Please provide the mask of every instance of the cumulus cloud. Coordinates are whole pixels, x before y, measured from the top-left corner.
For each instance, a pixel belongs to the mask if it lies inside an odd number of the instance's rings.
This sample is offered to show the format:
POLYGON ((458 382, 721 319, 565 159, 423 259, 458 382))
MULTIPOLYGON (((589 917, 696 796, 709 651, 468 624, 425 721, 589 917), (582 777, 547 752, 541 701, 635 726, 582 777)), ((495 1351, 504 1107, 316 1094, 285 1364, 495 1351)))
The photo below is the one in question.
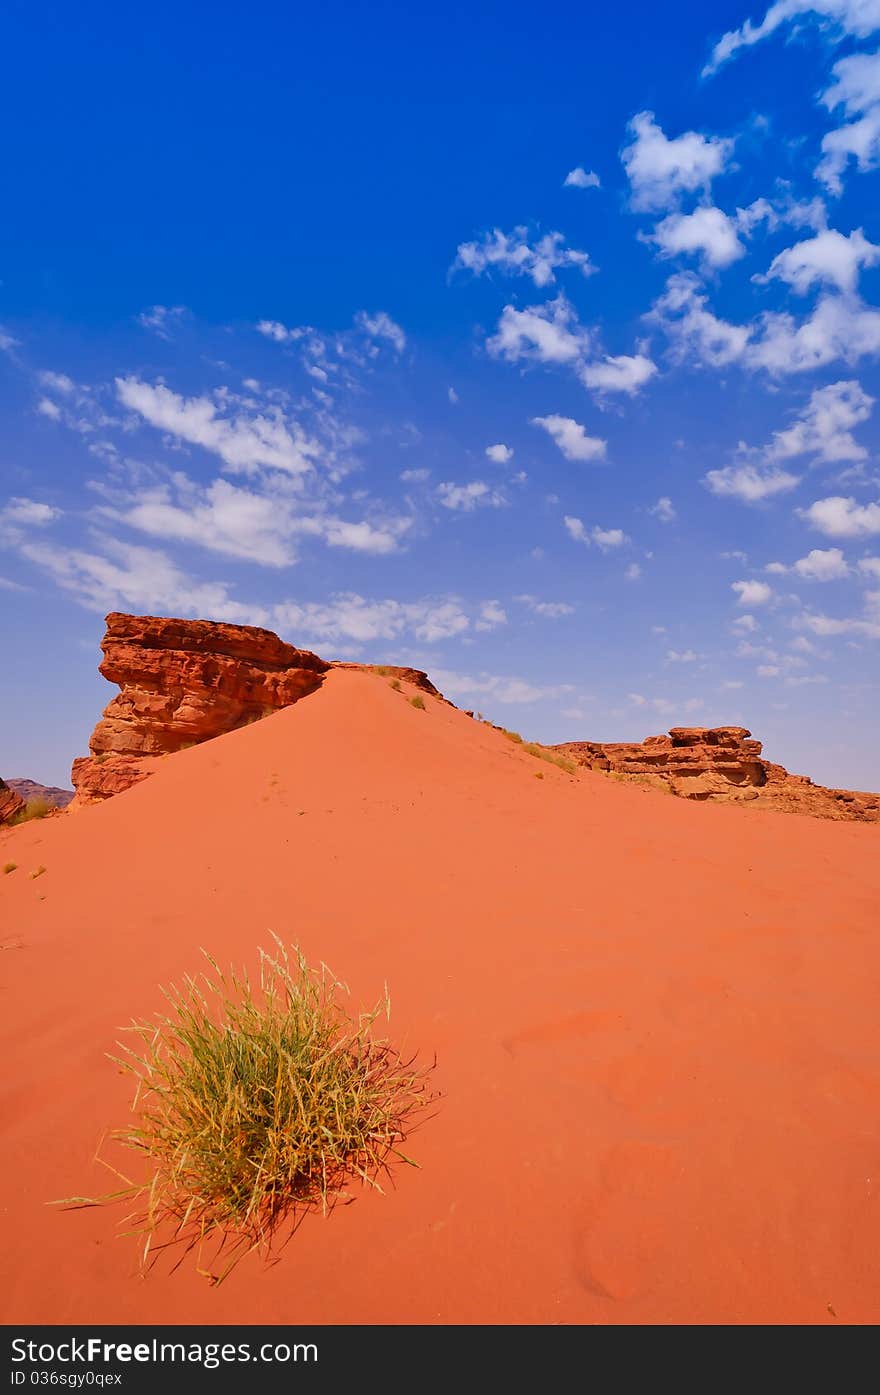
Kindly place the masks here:
POLYGON ((510 304, 503 308, 495 336, 487 340, 487 351, 493 356, 515 363, 523 359, 552 364, 569 364, 583 358, 590 352, 591 340, 589 332, 579 323, 575 310, 564 296, 560 296, 542 305, 519 310, 510 304))
POLYGON ((704 267, 711 270, 721 269, 728 266, 745 255, 746 248, 738 236, 735 222, 719 208, 712 206, 702 206, 688 214, 675 213, 669 215, 658 224, 649 240, 656 243, 664 257, 693 253, 699 256, 704 267))
POLYGON ((553 602, 543 601, 532 595, 525 594, 514 597, 518 602, 525 605, 531 612, 544 618, 556 619, 574 613, 575 607, 567 602, 553 602))
POLYGON ((594 171, 587 171, 582 167, 578 165, 567 174, 562 187, 572 187, 582 189, 601 187, 599 177, 594 171))
POLYGON ((853 497, 830 496, 815 502, 800 513, 808 524, 829 537, 836 538, 857 538, 871 536, 880 532, 880 503, 859 504, 853 497))
POLYGON ((768 603, 774 594, 772 588, 764 582, 753 580, 741 580, 731 584, 731 588, 738 596, 738 604, 745 606, 760 606, 768 603))
POLYGON ((658 518, 659 522, 666 523, 674 521, 677 516, 676 511, 670 498, 666 496, 661 496, 654 505, 649 508, 648 512, 658 518))
POLYGON ((812 454, 826 462, 852 461, 865 459, 868 451, 852 436, 852 428, 869 419, 875 400, 863 390, 856 380, 838 382, 813 391, 808 404, 790 428, 775 433, 765 453, 768 459, 775 460, 792 458, 804 454, 812 454))
POLYGON ((803 240, 779 253, 773 260, 766 274, 753 277, 755 281, 761 283, 776 279, 787 283, 798 294, 805 294, 817 285, 829 285, 847 294, 856 291, 861 270, 880 263, 880 247, 868 241, 860 227, 846 236, 833 229, 824 229, 811 238, 803 240))
POLYGON ((20 553, 89 609, 102 612, 114 609, 212 619, 236 623, 266 624, 271 616, 265 607, 238 603, 229 596, 230 587, 224 582, 198 582, 182 570, 162 551, 106 538, 100 540, 100 551, 71 549, 40 542, 23 544, 20 553))
POLYGON ((792 567, 792 571, 805 580, 825 582, 844 578, 848 576, 850 571, 843 554, 839 548, 813 549, 804 557, 797 560, 792 567))
POLYGON ((598 546, 602 552, 617 548, 629 542, 627 535, 620 529, 604 529, 597 525, 591 529, 587 528, 581 519, 571 516, 564 516, 564 525, 571 538, 575 541, 588 546, 592 543, 598 546))
POLYGON ((430 597, 408 602, 392 599, 370 600, 355 592, 334 593, 324 602, 304 602, 286 601, 276 607, 274 613, 275 623, 285 632, 317 644, 347 643, 359 646, 381 640, 395 640, 405 635, 430 644, 454 638, 467 632, 475 625, 481 629, 504 621, 499 617, 496 602, 484 602, 473 615, 457 597, 430 597))
POLYGON ((844 635, 855 635, 870 638, 880 638, 880 591, 870 591, 865 593, 864 602, 864 614, 860 617, 832 617, 809 612, 802 616, 799 622, 819 637, 832 637, 844 635))
POLYGON ((703 70, 703 76, 710 76, 742 49, 753 46, 772 35, 783 25, 808 17, 836 25, 839 31, 862 39, 880 27, 880 0, 775 0, 759 23, 746 19, 738 29, 726 32, 714 45, 711 56, 703 70))
MULTIPOLYGON (((834 80, 819 98, 830 112, 842 106, 846 116, 853 119, 826 134, 822 141, 822 157, 816 169, 816 176, 832 194, 839 195, 842 191, 842 176, 850 160, 854 160, 858 171, 864 173, 877 168, 880 163, 880 52, 853 54, 837 62, 832 69, 834 80)), ((877 0, 866 0, 866 8, 873 6, 878 9, 877 0)), ((879 15, 875 27, 880 27, 879 15)))
POLYGON ((514 451, 505 444, 497 443, 486 447, 485 452, 486 456, 494 463, 502 465, 507 463, 513 458, 514 451))
POLYGON ((436 496, 441 506, 454 511, 472 512, 479 507, 491 507, 496 508, 505 506, 507 502, 506 496, 499 490, 482 481, 473 481, 465 484, 456 484, 452 482, 442 482, 437 486, 436 496))
POLYGON ((703 477, 703 483, 715 496, 735 498, 745 503, 757 503, 794 489, 800 482, 799 477, 778 467, 764 467, 751 463, 743 463, 712 470, 703 477))
POLYGON ((868 556, 860 559, 857 564, 859 571, 868 576, 880 578, 880 557, 874 556, 868 556))
POLYGON ((155 428, 181 441, 198 446, 218 456, 229 470, 248 473, 263 467, 301 475, 310 470, 323 453, 319 444, 308 437, 298 424, 289 420, 276 408, 261 412, 242 409, 224 415, 216 402, 205 396, 185 398, 162 384, 149 384, 135 377, 115 379, 119 401, 155 428))
POLYGON ((581 462, 602 459, 606 457, 607 440, 587 435, 585 427, 574 419, 555 414, 530 419, 530 424, 547 432, 554 441, 565 458, 571 461, 581 462))
POLYGON ((857 296, 821 294, 812 312, 799 323, 788 312, 767 312, 745 326, 728 322, 715 315, 697 277, 691 272, 674 273, 646 318, 658 324, 668 337, 671 354, 676 361, 717 368, 738 362, 750 370, 764 370, 776 377, 816 370, 838 360, 850 363, 880 354, 880 311, 864 304, 857 296))
POLYGON ((0 523, 24 528, 35 527, 43 527, 53 522, 61 515, 61 511, 56 507, 21 496, 13 496, 0 511, 0 523))
POLYGON ((187 313, 185 306, 173 306, 155 305, 137 315, 137 320, 140 325, 165 340, 170 340, 173 336, 173 332, 187 313))
POLYGON ((568 684, 554 685, 539 685, 523 678, 485 674, 471 676, 444 669, 434 670, 435 680, 443 692, 459 698, 485 697, 507 705, 528 704, 544 699, 556 698, 574 691, 573 686, 568 684))
POLYGON ((485 234, 479 240, 460 244, 450 271, 467 270, 478 276, 488 271, 497 270, 506 275, 529 277, 536 287, 543 288, 556 282, 555 271, 574 266, 586 277, 596 270, 586 252, 566 247, 564 235, 558 232, 551 232, 530 243, 528 227, 518 225, 509 235, 496 228, 485 234))
POLYGON ((403 329, 384 311, 379 311, 373 314, 361 310, 355 317, 355 323, 370 339, 388 342, 397 353, 402 353, 406 346, 406 336, 403 329))
POLYGON ((643 354, 609 356, 584 364, 578 374, 584 385, 600 397, 612 393, 623 393, 630 396, 635 395, 657 372, 656 364, 643 354))
POLYGON ((674 206, 681 194, 707 190, 713 179, 724 171, 730 161, 734 143, 731 139, 705 136, 693 130, 673 139, 668 138, 655 120, 654 113, 643 111, 634 116, 628 125, 633 140, 623 149, 621 157, 630 183, 632 204, 635 209, 646 211, 662 210, 674 206))
POLYGON ((666 651, 666 658, 668 662, 675 663, 691 663, 695 662, 699 659, 699 655, 692 649, 687 649, 683 651, 678 651, 674 649, 670 649, 666 651))

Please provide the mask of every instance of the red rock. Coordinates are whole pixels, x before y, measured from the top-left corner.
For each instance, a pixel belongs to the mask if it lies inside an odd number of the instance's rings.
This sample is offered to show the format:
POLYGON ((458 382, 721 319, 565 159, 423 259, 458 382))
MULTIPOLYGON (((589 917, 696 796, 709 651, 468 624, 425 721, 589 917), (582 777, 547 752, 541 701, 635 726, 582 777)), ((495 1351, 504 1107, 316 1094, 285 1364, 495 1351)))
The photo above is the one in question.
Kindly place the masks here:
POLYGON ((0 825, 8 822, 25 807, 25 802, 15 790, 11 788, 0 777, 0 825))
POLYGON ((832 819, 880 822, 880 795, 832 789, 813 784, 807 777, 795 775, 762 757, 762 743, 752 738, 747 728, 730 726, 715 728, 672 728, 667 735, 647 737, 642 743, 604 743, 582 742, 563 743, 551 748, 575 760, 579 765, 667 789, 677 796, 697 800, 748 802, 752 805, 832 819))
POLYGON ((67 807, 74 797, 74 791, 57 787, 50 787, 26 778, 11 778, 6 782, 23 800, 38 799, 44 800, 47 804, 60 809, 67 807))
POLYGON ((447 701, 431 681, 426 672, 405 666, 362 664, 349 661, 333 661, 330 668, 371 672, 391 680, 406 682, 443 701, 447 701))
POLYGON ((149 775, 155 758, 126 755, 102 754, 97 756, 79 758, 74 761, 71 774, 76 793, 73 807, 111 797, 122 792, 143 780, 149 775))
POLYGON ((289 645, 267 629, 210 622, 110 613, 102 646, 101 675, 120 686, 121 691, 107 706, 90 739, 91 757, 113 757, 113 761, 77 760, 71 776, 80 802, 109 797, 136 782, 146 773, 135 763, 118 759, 170 753, 232 730, 297 701, 318 688, 329 665, 311 652, 289 645))

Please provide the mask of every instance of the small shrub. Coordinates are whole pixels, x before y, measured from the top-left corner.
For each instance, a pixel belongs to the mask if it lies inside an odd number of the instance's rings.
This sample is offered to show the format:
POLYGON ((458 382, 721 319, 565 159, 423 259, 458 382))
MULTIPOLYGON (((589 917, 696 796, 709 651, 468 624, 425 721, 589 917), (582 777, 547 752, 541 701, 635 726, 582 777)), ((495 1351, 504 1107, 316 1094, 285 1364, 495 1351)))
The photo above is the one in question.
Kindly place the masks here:
POLYGON ((426 710, 426 705, 422 696, 420 695, 416 695, 410 699, 410 704, 415 708, 422 711, 426 710))
POLYGON ((43 818, 52 811, 54 807, 45 797, 35 796, 28 799, 25 804, 9 821, 10 825, 18 825, 26 822, 43 818))
POLYGON ((531 743, 524 745, 524 750, 530 755, 553 765, 569 774, 574 774, 577 768, 576 764, 569 759, 537 745, 531 743))
POLYGON ((392 667, 383 665, 378 665, 373 667, 373 671, 379 676, 386 677, 392 676, 394 671, 392 667))
POLYGON ((389 685, 394 691, 398 692, 402 692, 402 687, 400 681, 397 679, 393 679, 389 685))
POLYGON ((534 772, 534 778, 541 780, 543 780, 544 776, 543 772, 534 772))
POLYGON ((11 873, 17 869, 18 864, 10 861, 4 864, 3 871, 4 875, 11 873))
POLYGON ((206 1276, 219 1283, 242 1255, 256 1249, 268 1255, 277 1227, 290 1220, 294 1229, 309 1210, 330 1211, 346 1184, 359 1179, 381 1191, 378 1179, 396 1159, 416 1166, 400 1149, 415 1113, 429 1103, 428 1072, 370 1034, 374 1021, 391 1007, 387 996, 372 1010, 351 1018, 337 1002, 337 992, 346 988, 325 968, 311 970, 297 948, 291 959, 280 940, 273 954, 260 950, 260 986, 255 992, 245 973, 225 975, 206 953, 210 971, 166 991, 168 1013, 130 1026, 140 1045, 112 1059, 138 1082, 133 1104, 138 1122, 111 1135, 148 1161, 149 1178, 97 1199, 71 1198, 61 1205, 96 1205, 119 1199, 135 1200, 134 1229, 144 1235, 143 1261, 147 1260, 153 1239, 195 1246, 210 1238, 231 1246, 231 1259, 221 1274, 206 1276))
POLYGON ((30 879, 36 879, 45 873, 47 869, 44 865, 41 865, 29 874, 30 879))
POLYGON ((506 738, 515 743, 522 744, 523 742, 523 737, 518 732, 502 728, 498 728, 506 738))

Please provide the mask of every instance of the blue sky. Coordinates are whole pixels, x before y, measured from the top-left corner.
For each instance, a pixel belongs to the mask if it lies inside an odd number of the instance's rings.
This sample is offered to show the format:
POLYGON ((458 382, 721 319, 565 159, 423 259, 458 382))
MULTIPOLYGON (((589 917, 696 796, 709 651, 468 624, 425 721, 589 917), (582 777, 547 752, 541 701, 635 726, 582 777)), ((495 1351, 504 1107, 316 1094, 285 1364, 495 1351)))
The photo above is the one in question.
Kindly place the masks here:
POLYGON ((769 9, 748 3, 557 7, 541 19, 522 5, 261 7, 154 5, 148 14, 88 2, 68 12, 14 3, 6 26, 4 216, 0 249, 0 606, 3 612, 0 772, 63 784, 111 690, 96 672, 103 616, 109 608, 260 623, 326 656, 418 663, 458 702, 539 739, 638 739, 677 724, 743 723, 763 739, 769 756, 827 783, 880 789, 876 707, 880 629, 880 373, 880 0, 781 0, 769 9))

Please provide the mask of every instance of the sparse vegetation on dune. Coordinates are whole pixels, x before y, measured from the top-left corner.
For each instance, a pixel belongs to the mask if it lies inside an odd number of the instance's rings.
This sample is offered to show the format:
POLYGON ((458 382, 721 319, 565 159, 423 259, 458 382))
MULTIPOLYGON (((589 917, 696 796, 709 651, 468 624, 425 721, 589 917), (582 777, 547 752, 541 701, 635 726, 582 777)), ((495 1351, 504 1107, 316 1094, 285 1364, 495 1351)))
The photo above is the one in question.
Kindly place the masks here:
POLYGON ((417 695, 409 699, 411 705, 416 709, 422 711, 426 710, 426 705, 422 696, 421 695, 417 695))
POLYGON ((133 1103, 136 1123, 111 1136, 146 1159, 149 1175, 140 1183, 121 1176, 125 1188, 96 1199, 71 1198, 63 1205, 95 1205, 117 1200, 134 1200, 137 1210, 127 1218, 143 1239, 143 1262, 169 1244, 181 1242, 189 1249, 214 1239, 230 1255, 222 1273, 206 1275, 218 1283, 244 1254, 257 1249, 267 1255, 280 1226, 291 1232, 309 1210, 330 1211, 348 1184, 360 1182, 382 1190, 378 1180, 397 1161, 412 1163, 400 1147, 416 1116, 430 1101, 428 1069, 402 1058, 387 1040, 372 1037, 373 1023, 391 1010, 388 995, 371 1010, 351 1017, 337 999, 345 987, 325 966, 313 971, 297 948, 290 954, 276 937, 274 952, 260 951, 260 984, 255 990, 244 973, 225 974, 207 953, 208 971, 166 991, 168 1013, 130 1027, 139 1044, 111 1058, 138 1082, 133 1103))
POLYGON ((33 796, 27 800, 23 808, 18 811, 9 821, 10 826, 19 825, 34 820, 41 819, 50 813, 55 806, 42 796, 33 796))
POLYGON ((391 680, 389 685, 393 690, 397 692, 401 692, 402 690, 401 684, 399 680, 395 678, 396 679, 391 680))
POLYGON ((4 864, 3 869, 4 875, 9 874, 17 870, 17 863, 11 861, 4 864))

